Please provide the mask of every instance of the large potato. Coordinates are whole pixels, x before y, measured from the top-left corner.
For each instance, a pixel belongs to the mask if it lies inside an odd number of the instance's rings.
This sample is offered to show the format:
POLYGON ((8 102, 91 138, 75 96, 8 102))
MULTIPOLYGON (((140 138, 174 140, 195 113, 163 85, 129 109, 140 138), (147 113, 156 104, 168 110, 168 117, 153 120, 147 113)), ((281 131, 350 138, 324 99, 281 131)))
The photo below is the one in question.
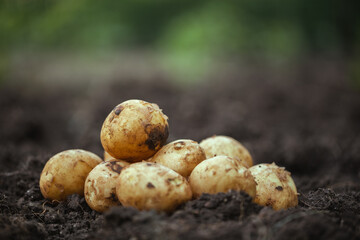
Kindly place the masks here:
POLYGON ((85 195, 85 199, 89 206, 94 210, 99 212, 103 212, 112 206, 120 204, 116 196, 116 180, 123 168, 129 165, 127 162, 115 159, 111 159, 103 162, 98 165, 89 173, 85 182, 85 187, 84 191, 85 195))
POLYGON ((167 117, 156 104, 149 103, 141 100, 128 100, 116 106, 107 117, 103 124, 101 131, 101 142, 106 152, 108 152, 112 157, 130 162, 135 162, 148 159, 148 158, 153 156, 165 143, 169 135, 167 117))
POLYGON ((259 164, 254 166, 249 169, 254 177, 257 184, 255 202, 260 205, 267 206, 271 206, 274 210, 284 209, 298 205, 297 190, 294 182, 291 177, 290 173, 283 168, 278 166, 274 164, 259 164))
POLYGON ((159 163, 163 165, 172 169, 180 174, 185 177, 188 177, 194 168, 201 162, 206 159, 206 155, 198 143, 194 141, 187 139, 182 139, 170 143, 161 148, 152 158, 150 161, 153 162, 159 163))
POLYGON ((71 150, 67 150, 59 153, 50 158, 44 167, 40 177, 40 188, 42 195, 46 198, 54 200, 65 200, 67 196, 76 193, 82 195, 84 194, 84 186, 85 180, 89 172, 97 165, 102 162, 102 159, 93 153, 84 150, 76 149, 71 150))
POLYGON ((196 166, 192 172, 189 178, 189 182, 194 195, 196 197, 200 196, 203 193, 208 193, 212 194, 220 192, 226 192, 230 190, 241 190, 249 194, 250 196, 255 197, 256 191, 256 184, 253 177, 248 169, 237 160, 226 156, 218 156, 205 160, 196 166))
POLYGON ((253 161, 251 156, 249 152, 241 143, 234 139, 230 137, 226 136, 214 136, 205 139, 200 142, 200 146, 202 147, 205 152, 207 158, 211 158, 213 157, 222 155, 237 159, 244 160, 248 167, 254 166, 253 165, 253 161))
POLYGON ((135 163, 125 168, 117 179, 116 188, 117 197, 124 206, 131 206, 141 210, 145 210, 154 209, 160 211, 170 211, 175 209, 180 204, 192 198, 192 194, 190 186, 186 179, 171 169, 160 164, 147 162, 142 162, 138 163, 135 163))

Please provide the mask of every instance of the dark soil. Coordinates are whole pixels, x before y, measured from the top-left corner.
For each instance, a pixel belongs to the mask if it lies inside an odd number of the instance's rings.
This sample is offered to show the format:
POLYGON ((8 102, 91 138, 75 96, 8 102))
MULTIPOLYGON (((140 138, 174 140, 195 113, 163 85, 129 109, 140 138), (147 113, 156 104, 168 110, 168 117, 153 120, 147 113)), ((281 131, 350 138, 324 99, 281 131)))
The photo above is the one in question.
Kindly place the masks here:
POLYGON ((292 68, 282 75, 266 70, 260 71, 255 67, 244 74, 235 74, 219 81, 208 82, 185 89, 174 86, 159 77, 150 82, 118 78, 111 83, 89 86, 60 88, 23 86, 4 86, 0 92, 0 239, 360 239, 360 93, 346 82, 345 72, 340 65, 330 66, 315 63, 292 68), (170 141, 180 138, 190 138, 198 141, 214 134, 231 135, 248 147, 256 162, 275 162, 291 172, 300 194, 298 207, 274 212, 271 208, 254 205, 246 194, 237 192, 222 193, 215 195, 206 194, 181 206, 171 214, 141 211, 132 208, 116 207, 103 214, 92 211, 81 196, 73 195, 64 202, 52 202, 43 198, 38 185, 40 173, 47 160, 56 153, 66 149, 82 148, 102 155, 99 133, 103 121, 111 109, 121 101, 136 98, 158 103, 170 119, 170 141))

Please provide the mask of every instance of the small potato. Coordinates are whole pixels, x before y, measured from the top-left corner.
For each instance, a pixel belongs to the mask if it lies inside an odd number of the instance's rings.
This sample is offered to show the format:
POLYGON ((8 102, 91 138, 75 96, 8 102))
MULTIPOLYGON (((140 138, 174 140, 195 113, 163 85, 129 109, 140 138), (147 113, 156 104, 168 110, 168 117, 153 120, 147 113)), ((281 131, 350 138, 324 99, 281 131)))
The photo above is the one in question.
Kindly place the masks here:
POLYGON ((254 166, 249 169, 254 177, 257 184, 255 202, 260 205, 267 206, 271 206, 274 210, 284 209, 298 205, 297 190, 295 184, 288 171, 281 167, 279 167, 273 163, 274 164, 259 164, 254 166))
POLYGON ((222 155, 237 159, 243 160, 247 164, 247 168, 253 166, 253 161, 251 156, 249 152, 241 143, 234 139, 230 137, 226 136, 214 136, 205 139, 200 142, 200 146, 202 147, 205 153, 207 158, 211 158, 213 157, 222 155))
POLYGON ((120 204, 116 196, 116 180, 123 168, 130 164, 126 162, 121 160, 111 159, 103 162, 98 165, 89 173, 87 178, 85 182, 85 187, 84 191, 85 195, 85 199, 90 208, 94 210, 99 212, 103 212, 112 206, 118 205, 120 204))
POLYGON ((194 195, 196 197, 200 196, 203 193, 208 193, 212 194, 220 192, 226 192, 229 190, 241 190, 249 194, 250 196, 255 197, 256 191, 256 184, 253 177, 248 169, 237 160, 226 156, 218 156, 205 160, 196 166, 192 172, 189 178, 189 182, 194 195))
POLYGON ((153 162, 159 163, 165 166, 170 168, 185 177, 188 177, 194 168, 201 162, 206 159, 206 155, 198 143, 194 141, 187 139, 182 139, 170 143, 161 148, 152 158, 150 161, 153 162))
POLYGON ((104 151, 104 161, 108 161, 114 159, 115 159, 115 158, 111 156, 108 152, 104 151))
POLYGON ((76 193, 80 195, 84 195, 84 186, 85 180, 89 172, 97 165, 102 162, 102 159, 95 154, 84 150, 75 149, 73 150, 67 150, 59 153, 50 158, 44 167, 40 177, 40 188, 42 195, 46 198, 53 200, 65 200, 67 196, 76 193))
POLYGON ((116 106, 110 113, 105 120, 102 127, 100 136, 103 147, 112 157, 130 162, 138 162, 152 157, 165 143, 169 135, 167 117, 157 105, 140 100, 128 100, 116 106))
POLYGON ((186 179, 171 169, 160 164, 147 162, 141 162, 139 163, 135 163, 123 169, 123 170, 117 180, 116 189, 117 197, 124 206, 131 206, 141 210, 145 210, 154 209, 158 211, 172 211, 180 204, 189 200, 192 198, 192 194, 190 186, 186 179))

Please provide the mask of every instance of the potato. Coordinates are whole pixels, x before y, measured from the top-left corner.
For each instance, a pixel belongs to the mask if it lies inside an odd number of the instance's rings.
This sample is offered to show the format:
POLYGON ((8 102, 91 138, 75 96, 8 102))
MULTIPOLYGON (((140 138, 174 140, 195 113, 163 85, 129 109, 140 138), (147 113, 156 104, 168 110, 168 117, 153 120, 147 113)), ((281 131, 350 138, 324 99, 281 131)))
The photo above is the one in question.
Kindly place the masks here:
POLYGON ((279 167, 273 163, 274 164, 259 164, 254 166, 249 169, 254 177, 257 184, 255 202, 260 205, 267 206, 271 206, 274 210, 284 209, 298 205, 297 190, 295 184, 288 171, 281 167, 279 167))
POLYGON ((200 142, 200 146, 202 147, 205 152, 207 158, 211 158, 217 156, 222 155, 237 159, 243 160, 248 165, 246 166, 251 167, 253 165, 253 161, 251 156, 249 152, 241 143, 234 139, 230 137, 226 136, 215 136, 204 139, 200 142))
POLYGON ((195 167, 191 174, 189 178, 189 182, 191 186, 192 191, 195 197, 199 196, 203 193, 208 193, 212 194, 220 192, 226 192, 230 190, 241 190, 253 197, 255 197, 256 191, 256 184, 253 177, 248 169, 237 160, 226 156, 218 156, 203 161, 195 167))
POLYGON ((198 143, 194 141, 187 139, 182 139, 170 143, 161 148, 152 158, 150 161, 153 162, 159 163, 165 166, 170 168, 185 177, 188 177, 194 168, 201 162, 206 159, 206 155, 198 143))
POLYGON ((130 162, 136 162, 150 158, 164 145, 169 135, 167 117, 156 104, 149 103, 141 100, 128 100, 116 106, 107 117, 103 124, 101 131, 101 142, 105 151, 109 153, 112 157, 130 162))
POLYGON ((108 152, 104 151, 104 161, 108 161, 114 159, 115 159, 115 158, 111 156, 108 152))
POLYGON ((84 186, 85 180, 89 172, 97 165, 102 162, 102 159, 95 154, 84 150, 76 149, 71 150, 67 150, 59 153, 50 158, 45 165, 40 177, 40 188, 42 195, 46 198, 53 200, 65 200, 67 196, 76 193, 80 195, 84 195, 84 186))
POLYGON ((84 191, 85 195, 85 199, 90 208, 94 210, 99 212, 103 212, 112 206, 118 205, 120 204, 116 196, 116 180, 123 168, 130 164, 122 160, 110 159, 105 162, 103 162, 96 166, 88 175, 85 182, 85 187, 84 191))
POLYGON ((116 188, 117 197, 124 206, 131 206, 141 210, 145 210, 154 209, 158 211, 166 211, 168 212, 173 210, 182 203, 191 199, 192 198, 192 194, 190 186, 186 179, 171 169, 160 164, 147 162, 142 162, 138 163, 135 163, 125 168, 117 179, 116 188))

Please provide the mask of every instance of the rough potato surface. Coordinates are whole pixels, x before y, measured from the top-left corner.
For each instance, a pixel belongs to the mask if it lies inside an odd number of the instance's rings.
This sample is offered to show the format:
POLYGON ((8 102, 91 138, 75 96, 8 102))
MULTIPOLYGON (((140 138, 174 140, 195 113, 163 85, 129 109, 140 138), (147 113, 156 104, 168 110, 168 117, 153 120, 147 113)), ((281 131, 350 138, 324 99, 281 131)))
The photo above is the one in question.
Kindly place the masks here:
POLYGON ((165 144, 169 134, 169 128, 166 115, 162 113, 161 109, 157 105, 140 100, 128 100, 116 106, 110 113, 104 121, 101 131, 101 140, 104 150, 109 153, 112 157, 130 162, 136 162, 145 160, 151 157, 165 144))
POLYGON ((89 173, 87 178, 85 182, 85 187, 84 191, 85 195, 85 199, 88 205, 94 210, 99 212, 103 212, 113 206, 120 204, 117 198, 116 193, 116 180, 120 174, 123 168, 129 165, 127 162, 119 160, 113 159, 109 160, 98 165, 89 173))
POLYGON ((175 141, 168 144, 163 147, 154 155, 150 161, 162 164, 163 165, 172 169, 180 174, 185 177, 189 176, 194 168, 201 162, 207 158, 203 150, 197 142, 187 139, 181 139, 176 141, 175 141))
POLYGON ((218 156, 205 160, 195 167, 191 174, 189 178, 189 182, 191 186, 194 196, 197 197, 204 193, 208 193, 212 194, 220 192, 226 192, 230 190, 241 190, 249 194, 250 196, 255 197, 256 191, 256 184, 253 177, 248 169, 238 161, 229 157, 225 156, 218 156))
POLYGON ((192 194, 190 186, 186 179, 171 169, 160 164, 147 162, 141 162, 132 164, 124 169, 117 180, 116 189, 117 196, 123 206, 131 206, 141 210, 145 210, 154 209, 158 211, 172 211, 180 204, 191 199, 192 198, 192 194))
POLYGON ((283 168, 278 166, 274 164, 259 164, 254 166, 249 169, 254 177, 257 184, 256 190, 257 190, 255 201, 257 204, 265 206, 271 206, 274 210, 285 209, 295 206, 298 204, 297 190, 294 182, 292 178, 290 173, 283 168))
POLYGON ((235 159, 239 159, 243 161, 247 164, 247 168, 253 166, 253 160, 249 152, 241 143, 234 139, 230 137, 226 136, 214 136, 205 139, 200 142, 200 146, 202 147, 205 152, 207 158, 211 158, 213 157, 222 155, 230 157, 235 159))
POLYGON ((40 188, 42 195, 46 198, 53 200, 65 200, 67 196, 76 193, 80 195, 84 195, 84 186, 85 180, 90 171, 97 165, 102 162, 101 158, 93 153, 83 150, 75 149, 73 150, 68 150, 58 153, 48 160, 41 174, 40 181, 40 188))

